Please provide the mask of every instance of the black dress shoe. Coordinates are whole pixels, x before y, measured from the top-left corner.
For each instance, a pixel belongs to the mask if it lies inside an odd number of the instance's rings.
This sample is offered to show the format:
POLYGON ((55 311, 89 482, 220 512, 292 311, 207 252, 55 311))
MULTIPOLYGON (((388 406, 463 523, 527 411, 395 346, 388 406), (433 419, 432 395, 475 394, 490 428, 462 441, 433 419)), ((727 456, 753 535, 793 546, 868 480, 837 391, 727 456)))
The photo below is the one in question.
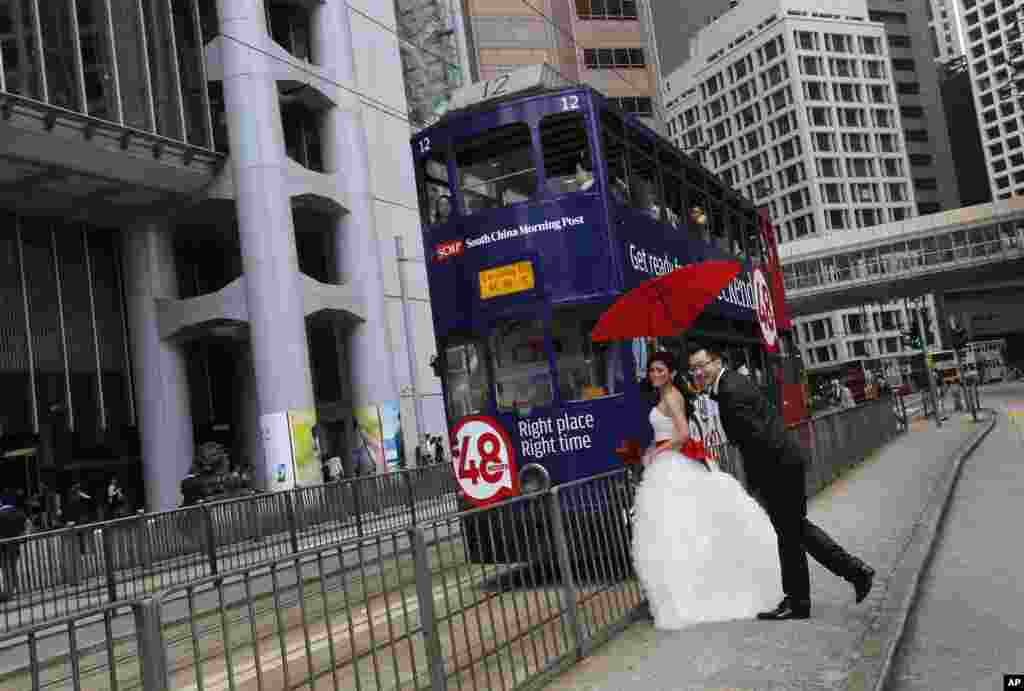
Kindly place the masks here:
POLYGON ((777 621, 793 619, 797 619, 801 620, 810 618, 810 602, 792 600, 788 597, 783 599, 780 603, 774 610, 763 612, 757 614, 757 619, 777 621))
POLYGON ((858 604, 863 601, 872 588, 875 573, 874 569, 865 564, 861 563, 858 573, 852 582, 855 589, 855 600, 858 604))

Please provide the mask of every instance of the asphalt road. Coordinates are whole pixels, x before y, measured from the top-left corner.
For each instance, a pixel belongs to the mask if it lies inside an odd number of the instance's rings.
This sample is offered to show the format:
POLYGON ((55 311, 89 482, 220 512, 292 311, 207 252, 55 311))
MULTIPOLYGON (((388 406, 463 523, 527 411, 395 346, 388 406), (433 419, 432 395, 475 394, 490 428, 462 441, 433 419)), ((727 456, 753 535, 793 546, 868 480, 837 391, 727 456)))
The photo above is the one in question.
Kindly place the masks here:
POLYGON ((1019 535, 1024 514, 1024 382, 983 386, 982 405, 1001 413, 996 427, 964 466, 922 587, 886 691, 917 691, 946 689, 990 691, 1003 688, 1003 674, 1024 672, 1024 544, 1019 535))

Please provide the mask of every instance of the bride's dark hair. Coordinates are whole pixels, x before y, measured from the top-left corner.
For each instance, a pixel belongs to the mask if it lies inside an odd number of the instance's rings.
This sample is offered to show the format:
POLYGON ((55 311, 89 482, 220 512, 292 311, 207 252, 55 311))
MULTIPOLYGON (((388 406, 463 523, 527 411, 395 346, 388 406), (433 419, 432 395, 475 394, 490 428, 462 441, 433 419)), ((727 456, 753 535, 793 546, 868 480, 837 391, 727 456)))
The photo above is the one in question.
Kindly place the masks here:
MULTIPOLYGON (((675 355, 669 351, 657 351, 649 358, 647 366, 649 371, 651 365, 655 362, 661 362, 670 372, 674 372, 672 382, 683 396, 686 408, 686 414, 691 420, 695 412, 695 396, 687 380, 678 368, 675 355)), ((654 402, 657 403, 658 392, 652 389, 652 393, 654 397, 654 402)))

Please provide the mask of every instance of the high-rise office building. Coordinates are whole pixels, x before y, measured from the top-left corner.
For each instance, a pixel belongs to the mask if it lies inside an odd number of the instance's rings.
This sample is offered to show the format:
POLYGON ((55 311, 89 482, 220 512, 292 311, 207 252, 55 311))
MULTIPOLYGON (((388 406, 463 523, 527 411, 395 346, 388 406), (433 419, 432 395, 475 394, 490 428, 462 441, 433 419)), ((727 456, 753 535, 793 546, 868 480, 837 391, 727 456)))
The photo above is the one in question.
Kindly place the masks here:
POLYGON ((941 93, 936 56, 942 54, 932 28, 933 4, 941 4, 940 0, 907 3, 902 0, 868 0, 868 19, 884 24, 897 103, 899 107, 918 210, 921 215, 959 207, 959 194, 941 93))
POLYGON ((547 62, 568 80, 589 85, 615 100, 624 110, 646 119, 653 125, 657 126, 656 78, 657 72, 652 40, 647 30, 645 0, 469 0, 465 4, 470 28, 472 57, 478 78, 485 81, 523 66, 547 62))
POLYGON ((1024 193, 1024 131, 1022 127, 1024 83, 1017 66, 1024 66, 1022 58, 1021 22, 1024 3, 1020 0, 959 0, 964 46, 984 153, 989 184, 993 198, 1003 199, 1024 193))
MULTIPOLYGON (((780 243, 907 219, 918 214, 918 206, 899 91, 893 67, 892 38, 887 25, 870 19, 866 1, 824 3, 807 0, 783 0, 773 3, 741 2, 694 35, 692 59, 664 79, 668 134, 682 149, 692 151, 724 180, 767 209, 778 229, 780 243)), ((892 303, 795 318, 797 342, 809 370, 829 371, 855 360, 898 381, 910 355, 899 340, 899 326, 908 323, 902 304, 892 303)))
POLYGON ((944 63, 963 54, 963 45, 956 17, 955 0, 927 0, 923 3, 931 35, 931 48, 934 59, 940 63, 944 63))
POLYGON ((461 0, 394 0, 396 17, 410 120, 415 129, 432 123, 446 111, 453 92, 474 79, 470 66, 468 37, 461 0))
POLYGON ((784 242, 822 233, 871 226, 916 215, 915 199, 884 29, 880 24, 868 21, 865 3, 845 4, 844 14, 824 11, 819 3, 785 0, 775 3, 741 3, 696 34, 694 57, 665 80, 669 136, 683 149, 696 151, 705 165, 758 204, 767 206, 784 242))

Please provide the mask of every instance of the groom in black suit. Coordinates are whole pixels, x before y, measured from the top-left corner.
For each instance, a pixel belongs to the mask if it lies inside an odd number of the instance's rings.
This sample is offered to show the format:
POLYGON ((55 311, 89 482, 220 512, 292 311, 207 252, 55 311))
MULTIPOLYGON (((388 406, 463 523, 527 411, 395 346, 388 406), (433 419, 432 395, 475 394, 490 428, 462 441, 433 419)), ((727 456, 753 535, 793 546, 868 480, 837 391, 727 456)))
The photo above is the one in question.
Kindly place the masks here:
POLYGON ((699 346, 691 349, 689 357, 691 373, 698 382, 703 379, 705 389, 718 404, 721 422, 727 437, 741 451, 748 488, 768 514, 777 534, 784 598, 776 609, 758 614, 758 618, 771 620, 806 619, 810 617, 810 587, 807 557, 808 553, 832 572, 854 585, 856 602, 860 603, 871 589, 874 570, 847 552, 823 531, 808 520, 805 475, 805 451, 786 431, 779 415, 750 378, 724 368, 720 351, 712 346, 699 346))

